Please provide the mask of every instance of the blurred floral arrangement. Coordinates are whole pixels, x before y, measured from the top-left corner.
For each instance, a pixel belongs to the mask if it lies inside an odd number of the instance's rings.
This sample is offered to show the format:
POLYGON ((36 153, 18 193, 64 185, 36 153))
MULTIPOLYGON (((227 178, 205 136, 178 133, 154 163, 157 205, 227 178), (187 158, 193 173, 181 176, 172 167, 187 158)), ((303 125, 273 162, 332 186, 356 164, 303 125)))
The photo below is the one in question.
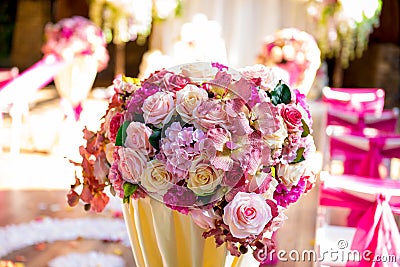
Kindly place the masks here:
POLYGON ((45 42, 42 47, 42 51, 44 55, 54 55, 58 58, 66 61, 70 61, 76 57, 85 55, 89 55, 95 58, 98 63, 98 72, 106 68, 109 59, 109 55, 106 47, 107 45, 102 30, 91 21, 81 16, 76 16, 69 18, 65 18, 54 24, 52 23, 47 23, 45 27, 45 42))
POLYGON ((310 155, 316 150, 311 132, 312 120, 305 96, 287 86, 274 69, 261 65, 256 65, 236 71, 218 63, 197 62, 157 71, 144 81, 123 76, 114 80, 115 91, 98 132, 83 130, 87 145, 79 147, 83 162, 74 163, 83 169, 82 176, 77 178, 68 195, 68 205, 74 206, 83 201, 87 210, 101 212, 110 200, 104 189, 110 185, 111 192, 127 203, 137 198, 151 197, 164 203, 167 207, 192 217, 195 223, 204 229, 203 238, 214 236, 217 246, 225 244, 232 255, 237 256, 246 253, 251 249, 256 260, 260 262, 267 260, 268 253, 274 246, 271 236, 282 224, 286 218, 283 211, 313 187, 316 178, 309 167, 310 155))
POLYGON ((339 58, 343 67, 348 67, 349 61, 356 57, 360 57, 367 47, 369 36, 375 27, 379 26, 379 18, 382 6, 382 0, 367 0, 363 1, 343 0, 308 0, 308 14, 316 27, 315 32, 315 36, 322 53, 323 58, 339 58))
POLYGON ((307 71, 311 70, 314 74, 312 77, 313 80, 316 72, 320 66, 321 62, 321 52, 313 36, 306 32, 295 28, 285 28, 277 31, 272 35, 268 35, 264 40, 262 47, 262 52, 258 55, 257 62, 258 63, 268 66, 277 66, 285 70, 289 73, 289 83, 293 88, 298 88, 302 85, 306 78, 307 71))
POLYGON ((112 41, 116 44, 127 43, 125 42, 136 40, 140 42, 144 40, 150 33, 153 19, 164 19, 175 14, 179 13, 181 5, 181 0, 90 0, 89 18, 104 30, 108 44, 112 41))

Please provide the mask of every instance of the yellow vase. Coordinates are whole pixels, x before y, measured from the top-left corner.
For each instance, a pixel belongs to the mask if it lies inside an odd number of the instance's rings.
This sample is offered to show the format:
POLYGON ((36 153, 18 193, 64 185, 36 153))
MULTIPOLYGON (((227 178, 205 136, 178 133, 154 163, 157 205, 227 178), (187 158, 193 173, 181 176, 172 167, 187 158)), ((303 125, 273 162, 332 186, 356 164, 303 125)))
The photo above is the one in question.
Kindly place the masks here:
POLYGON ((123 204, 123 209, 124 217, 137 267, 246 267, 259 266, 259 262, 253 259, 251 252, 239 258, 234 257, 229 255, 224 245, 217 248, 213 237, 205 239, 201 236, 204 230, 197 226, 190 217, 168 208, 163 203, 151 198, 146 198, 135 200, 128 204, 123 204))

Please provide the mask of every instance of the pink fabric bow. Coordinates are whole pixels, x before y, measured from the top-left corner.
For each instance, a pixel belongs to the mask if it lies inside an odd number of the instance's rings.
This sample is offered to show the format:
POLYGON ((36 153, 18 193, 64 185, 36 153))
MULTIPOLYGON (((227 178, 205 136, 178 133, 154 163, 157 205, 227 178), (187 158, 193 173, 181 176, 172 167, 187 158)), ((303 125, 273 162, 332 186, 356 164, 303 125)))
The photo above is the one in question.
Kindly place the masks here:
MULTIPOLYGON (((388 256, 395 255, 397 260, 400 256, 400 234, 393 216, 393 212, 400 214, 400 200, 393 200, 389 202, 387 198, 383 195, 378 193, 375 201, 369 201, 363 198, 347 192, 340 188, 333 188, 325 187, 322 183, 320 194, 320 205, 325 206, 342 207, 349 208, 355 211, 362 211, 363 213, 357 224, 356 231, 352 242, 351 249, 359 251, 361 258, 361 262, 348 262, 347 266, 385 266, 383 264, 388 264, 386 266, 398 266, 396 262, 392 263, 374 262, 377 256, 388 256)), ((378 191, 380 186, 385 186, 382 180, 372 180, 378 191)))
POLYGON ((11 103, 15 103, 22 100, 24 101, 28 101, 28 99, 23 99, 29 97, 38 90, 42 88, 48 84, 53 80, 55 74, 58 73, 64 66, 66 62, 58 60, 53 56, 46 56, 24 71, 4 86, 0 92, 0 106, 6 105, 11 103))
POLYGON ((344 169, 344 174, 354 174, 367 177, 376 178, 380 178, 379 166, 384 158, 400 158, 400 135, 392 135, 372 137, 353 135, 342 136, 332 136, 330 139, 331 153, 331 157, 340 156, 345 156, 344 169), (385 148, 385 146, 389 140, 399 140, 399 145, 391 148, 385 148), (363 143, 368 143, 368 147, 363 149, 357 146, 356 142, 363 143), (349 136, 355 143, 349 143, 349 141, 345 141, 349 136))

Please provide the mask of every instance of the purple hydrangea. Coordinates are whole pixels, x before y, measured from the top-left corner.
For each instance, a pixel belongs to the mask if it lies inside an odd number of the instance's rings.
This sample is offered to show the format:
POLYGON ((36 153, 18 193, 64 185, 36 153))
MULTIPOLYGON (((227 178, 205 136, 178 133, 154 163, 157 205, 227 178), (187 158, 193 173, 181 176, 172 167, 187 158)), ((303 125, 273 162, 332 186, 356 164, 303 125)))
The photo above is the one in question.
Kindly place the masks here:
POLYGON ((196 201, 196 195, 189 189, 183 186, 175 185, 169 189, 163 197, 163 200, 166 205, 172 209, 187 215, 189 211, 189 207, 193 205, 196 201))
POLYGON ((305 181, 304 179, 300 179, 297 185, 292 186, 290 190, 284 185, 282 183, 278 184, 274 193, 274 199, 276 200, 278 205, 283 207, 285 208, 290 204, 296 202, 304 192, 305 190, 305 181))

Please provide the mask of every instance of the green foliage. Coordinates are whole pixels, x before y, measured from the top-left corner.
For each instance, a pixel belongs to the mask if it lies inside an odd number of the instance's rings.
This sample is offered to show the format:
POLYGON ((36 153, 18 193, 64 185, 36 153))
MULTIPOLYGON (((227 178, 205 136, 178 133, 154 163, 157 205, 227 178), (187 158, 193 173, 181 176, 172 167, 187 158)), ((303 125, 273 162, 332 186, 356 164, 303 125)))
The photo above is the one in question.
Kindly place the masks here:
POLYGON ((280 103, 289 104, 291 101, 291 92, 288 86, 280 81, 278 84, 270 94, 271 100, 271 102, 275 105, 282 104, 280 103))

